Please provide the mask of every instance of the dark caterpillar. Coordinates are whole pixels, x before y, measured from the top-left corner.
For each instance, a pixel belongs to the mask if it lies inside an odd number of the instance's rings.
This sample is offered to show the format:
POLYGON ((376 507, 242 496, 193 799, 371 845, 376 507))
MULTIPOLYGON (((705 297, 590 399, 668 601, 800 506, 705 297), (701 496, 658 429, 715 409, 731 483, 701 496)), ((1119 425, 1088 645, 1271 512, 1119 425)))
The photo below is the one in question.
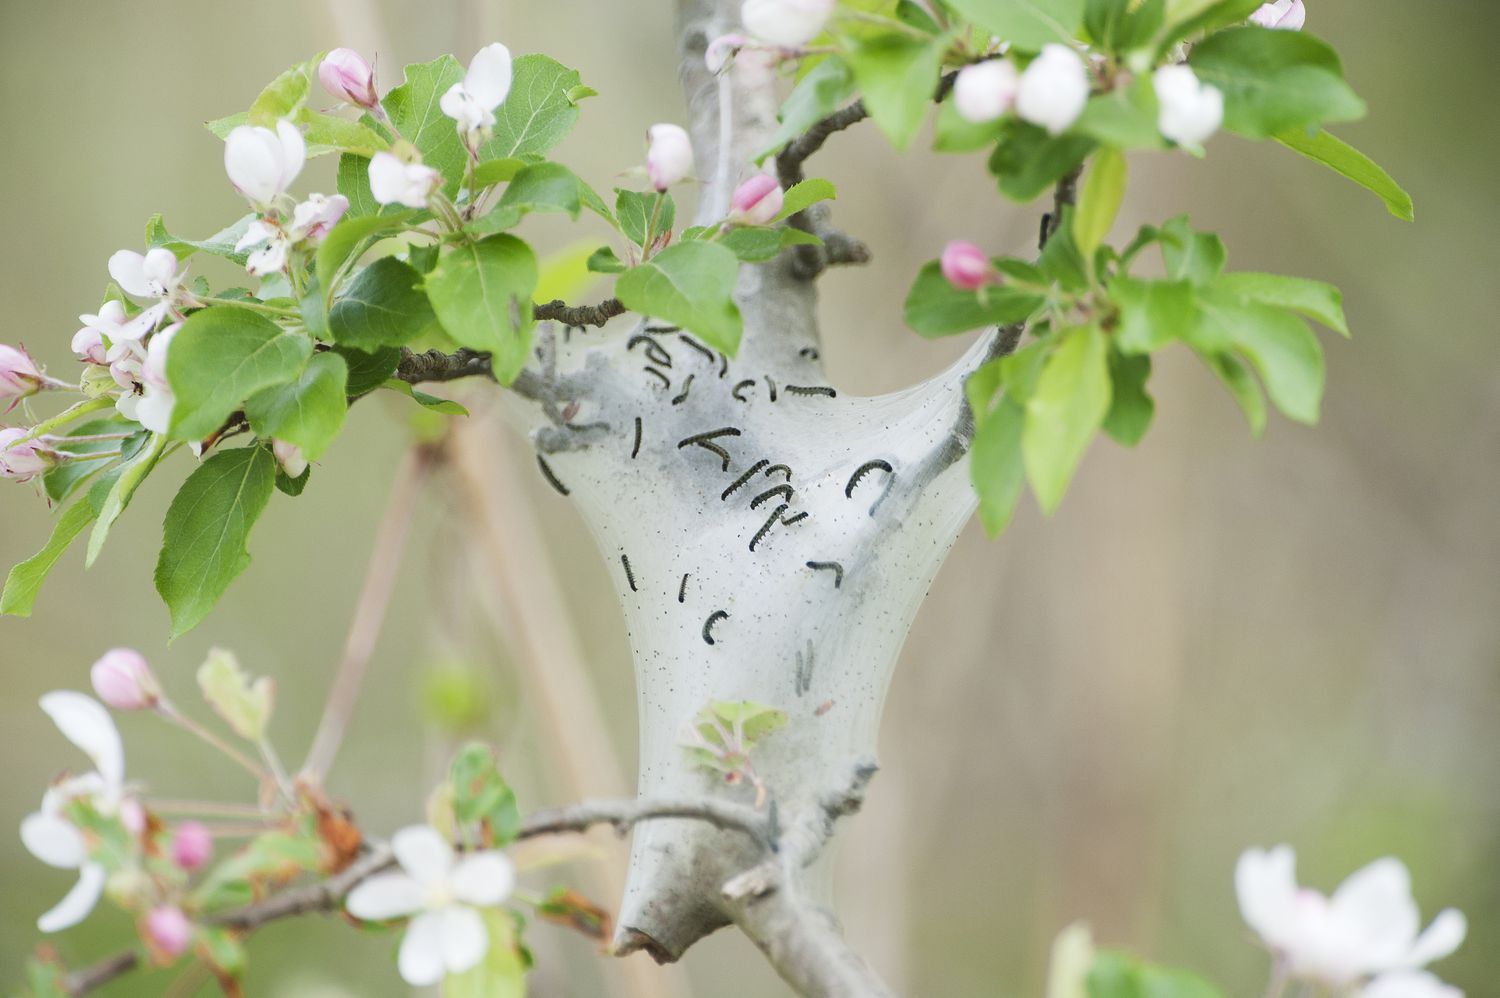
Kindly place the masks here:
POLYGON ((730 495, 745 484, 759 469, 769 463, 766 459, 761 459, 732 483, 721 495, 721 500, 727 501, 730 495))
POLYGON ((685 573, 682 578, 679 589, 678 598, 679 605, 685 603, 685 595, 689 574, 685 573))
POLYGON ((775 495, 781 495, 787 503, 791 502, 794 496, 794 489, 788 484, 783 484, 774 487, 758 495, 751 501, 750 506, 752 510, 757 508, 764 502, 775 495))
POLYGON ((537 459, 540 470, 544 477, 553 488, 562 495, 566 496, 570 495, 570 490, 558 479, 548 463, 542 455, 538 454, 537 459))
POLYGON ((725 611, 721 610, 716 610, 706 620, 702 629, 702 636, 706 643, 712 646, 717 643, 711 633, 714 624, 721 620, 728 619, 730 615, 725 611))
POLYGON ((680 393, 671 400, 671 404, 676 405, 680 405, 688 398, 694 376, 693 374, 688 374, 680 393))
POLYGON ((844 575, 844 570, 840 563, 833 562, 807 561, 806 566, 814 570, 831 570, 835 572, 835 589, 840 588, 844 575))
POLYGON ((718 455, 722 461, 722 471, 728 471, 731 460, 729 453, 721 447, 711 442, 715 438, 723 436, 740 436, 743 431, 733 427, 723 428, 691 436, 679 442, 678 450, 695 444, 718 455))
POLYGON ((685 334, 679 334, 678 338, 687 345, 703 355, 704 355, 710 364, 714 363, 716 359, 714 353, 705 346, 693 338, 685 334))
POLYGON ((634 420, 634 441, 631 453, 631 459, 637 458, 640 448, 642 440, 642 419, 638 415, 634 420))
POLYGON ((765 375, 765 380, 769 387, 770 402, 775 403, 778 397, 776 384, 769 375, 765 375))
POLYGON ((815 361, 820 358, 819 350, 815 347, 804 347, 799 352, 799 356, 805 359, 815 361))
POLYGON ((621 560, 631 591, 638 592, 636 581, 627 555, 622 552, 621 560))
POLYGON ((784 390, 788 393, 805 396, 819 395, 833 398, 837 396, 836 390, 827 386, 807 386, 785 385, 784 390))
POLYGON ((769 532, 776 523, 780 521, 781 516, 788 510, 790 505, 782 502, 770 516, 765 523, 754 536, 749 543, 749 550, 753 552, 756 546, 769 532))
POLYGON ((790 482, 792 478, 792 471, 786 464, 778 464, 767 468, 764 473, 766 477, 770 477, 774 473, 779 471, 783 473, 787 482, 790 482))
POLYGON ((846 498, 852 498, 852 492, 862 478, 872 470, 880 469, 889 474, 893 474, 893 469, 890 463, 882 459, 876 459, 867 462, 859 467, 850 478, 846 486, 845 492, 846 498))
POLYGON ((732 390, 732 396, 737 400, 743 402, 750 401, 744 397, 742 393, 746 387, 754 386, 756 383, 753 379, 749 379, 738 382, 732 390))
POLYGON ((627 342, 627 350, 632 350, 638 344, 645 344, 645 353, 650 361, 663 367, 669 368, 673 366, 671 356, 661 344, 644 333, 636 333, 627 342))
POLYGON ((663 388, 670 388, 671 383, 669 378, 665 373, 650 365, 646 365, 643 369, 661 380, 663 388))
POLYGON ((786 518, 781 521, 783 525, 790 526, 806 518, 810 514, 806 511, 802 511, 789 518, 786 518))

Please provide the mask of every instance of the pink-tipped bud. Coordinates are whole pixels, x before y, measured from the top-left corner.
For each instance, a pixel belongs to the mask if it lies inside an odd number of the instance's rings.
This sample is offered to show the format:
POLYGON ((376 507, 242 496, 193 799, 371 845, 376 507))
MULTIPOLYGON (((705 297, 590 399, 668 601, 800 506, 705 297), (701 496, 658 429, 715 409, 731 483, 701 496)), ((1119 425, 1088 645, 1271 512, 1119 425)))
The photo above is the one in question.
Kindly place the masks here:
POLYGON ((28 434, 27 430, 17 427, 0 429, 0 479, 8 479, 23 483, 49 470, 56 462, 56 455, 47 451, 35 440, 21 442, 28 434))
POLYGON ((31 396, 42 389, 44 382, 44 378, 34 362, 22 349, 0 344, 0 400, 17 400, 31 396))
POLYGON ((940 265, 944 277, 957 288, 968 291, 977 290, 993 282, 995 273, 989 258, 981 248, 974 243, 963 241, 953 241, 946 246, 941 256, 940 265))
POLYGON ((347 48, 339 48, 331 51, 319 65, 318 76, 323 87, 333 96, 366 109, 374 109, 379 103, 374 71, 358 52, 347 48))
POLYGON ((753 176, 739 185, 732 197, 730 219, 750 225, 767 225, 780 214, 784 203, 784 193, 775 178, 769 174, 762 173, 753 176))
POLYGON ((299 479, 307 470, 309 463, 302 451, 297 445, 281 440, 273 439, 272 444, 273 454, 285 475, 292 479, 299 479))
POLYGON ((651 183, 658 192, 664 192, 673 185, 687 178, 694 170, 694 157, 691 142, 685 130, 675 124, 659 123, 648 129, 649 147, 647 157, 647 171, 651 183))
POLYGON ((175 960, 187 951, 192 939, 193 925, 180 908, 168 904, 154 909, 147 914, 145 921, 145 929, 151 949, 166 962, 175 960))
POLYGON ((145 658, 134 650, 119 648, 107 652, 91 667, 92 686, 99 698, 114 709, 127 711, 152 708, 160 701, 161 689, 145 658))
POLYGON ((184 821, 176 826, 173 835, 172 847, 174 862, 184 871, 193 871, 205 865, 211 857, 213 849, 212 835, 206 826, 196 821, 184 821))
POLYGON ((1305 24, 1306 12, 1303 0, 1275 0, 1264 4, 1249 17, 1251 22, 1267 28, 1289 30, 1301 30, 1305 24))

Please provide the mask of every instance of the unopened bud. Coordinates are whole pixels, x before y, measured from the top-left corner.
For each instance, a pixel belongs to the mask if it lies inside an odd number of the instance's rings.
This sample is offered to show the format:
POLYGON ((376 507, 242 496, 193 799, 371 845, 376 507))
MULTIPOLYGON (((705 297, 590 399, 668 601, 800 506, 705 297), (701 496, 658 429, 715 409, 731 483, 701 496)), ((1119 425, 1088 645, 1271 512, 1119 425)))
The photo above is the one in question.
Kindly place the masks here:
POLYGON ((6 345, 0 343, 0 401, 23 399, 40 391, 44 383, 44 378, 34 362, 24 350, 6 345))
POLYGON ((769 174, 759 173, 739 185, 732 196, 730 220, 751 225, 768 225, 781 213, 784 203, 784 193, 775 178, 769 174))
POLYGON ((184 821, 176 826, 173 834, 172 851, 173 859, 177 866, 186 871, 193 871, 205 865, 211 857, 213 849, 212 835, 206 826, 196 821, 184 821))
POLYGON ((139 653, 131 649, 117 648, 105 653, 91 668, 92 687, 101 700, 114 709, 127 711, 152 708, 160 701, 161 689, 145 658, 139 653))
POLYGON ((963 68, 955 80, 953 97, 957 113, 966 120, 975 123, 986 123, 1002 117, 1014 105, 1019 88, 1020 76, 1014 65, 1006 59, 992 59, 963 68))
POLYGON ((337 48, 328 53, 319 66, 318 75, 321 84, 332 96, 366 109, 375 109, 379 104, 379 96, 376 88, 374 71, 358 52, 348 48, 337 48))
POLYGON ((958 289, 969 291, 977 290, 993 282, 995 274, 990 259, 980 247, 973 243, 964 241, 953 241, 946 246, 940 258, 940 268, 945 278, 958 289))
POLYGON ((174 961, 188 949, 193 933, 192 923, 179 907, 164 905, 154 909, 147 914, 145 921, 145 929, 151 949, 165 962, 174 961))
POLYGON ((647 157, 647 171, 651 183, 658 192, 664 192, 671 186, 687 178, 694 168, 694 157, 691 142, 685 130, 674 124, 658 123, 648 130, 649 147, 647 157))
POLYGON ((300 448, 296 445, 285 441, 273 439, 272 446, 273 454, 285 475, 292 479, 299 479, 307 471, 308 461, 300 448))
POLYGON ((1049 134, 1056 135, 1068 129, 1083 112, 1090 93, 1088 71, 1083 61, 1073 49, 1061 44, 1048 44, 1021 75, 1016 101, 1016 113, 1024 120, 1045 128, 1049 134))
POLYGON ((28 431, 18 427, 0 429, 0 478, 25 482, 49 470, 55 463, 55 456, 47 451, 35 440, 24 440, 28 435, 28 431))
POLYGON ((1249 17, 1250 21, 1263 27, 1274 29, 1299 30, 1305 25, 1306 12, 1303 0, 1275 0, 1264 4, 1249 17))

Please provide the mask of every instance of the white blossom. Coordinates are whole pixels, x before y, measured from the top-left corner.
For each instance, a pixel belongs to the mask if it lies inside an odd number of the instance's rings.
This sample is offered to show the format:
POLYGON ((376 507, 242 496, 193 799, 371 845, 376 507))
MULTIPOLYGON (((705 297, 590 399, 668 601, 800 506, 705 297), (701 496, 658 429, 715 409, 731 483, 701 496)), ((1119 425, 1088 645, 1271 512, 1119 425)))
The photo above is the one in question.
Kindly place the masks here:
POLYGON ((113 343, 139 340, 153 329, 167 314, 184 277, 175 253, 163 247, 156 247, 143 254, 129 250, 121 250, 111 256, 108 265, 110 275, 127 294, 137 298, 155 299, 156 303, 148 307, 132 319, 125 321, 123 306, 107 303, 98 316, 81 316, 79 320, 103 333, 113 343))
POLYGON ((299 129, 289 121, 284 119, 277 122, 275 130, 257 126, 240 126, 231 131, 225 141, 225 168, 230 181, 240 193, 258 207, 268 207, 287 190, 300 173, 306 158, 305 141, 299 129))
POLYGON ((505 901, 514 886, 515 874, 510 860, 498 851, 478 851, 458 859, 446 838, 429 826, 412 826, 397 832, 390 843, 402 871, 373 875, 350 892, 345 905, 350 914, 363 920, 376 921, 412 916, 399 950, 398 969, 408 985, 425 986, 437 983, 444 975, 461 973, 480 963, 491 945, 484 922, 477 909, 495 907, 505 901))
POLYGON ((1017 114, 1024 120, 1043 127, 1052 135, 1060 134, 1072 125, 1081 114, 1088 100, 1090 89, 1088 71, 1083 61, 1073 49, 1061 44, 1048 44, 1021 75, 1015 104, 1017 114))
POLYGON ((1295 977, 1335 987, 1348 987, 1376 974, 1415 970, 1452 953, 1463 942, 1467 926, 1463 915, 1455 909, 1443 910, 1419 936, 1420 922, 1406 867, 1396 858, 1383 858, 1352 874, 1330 897, 1296 884, 1294 852, 1286 845, 1267 851, 1252 849, 1241 856, 1235 872, 1236 891, 1243 917, 1295 977))
POLYGON ((495 123, 494 111, 505 101, 510 89, 513 75, 511 53, 504 44, 494 43, 481 49, 472 59, 463 81, 455 84, 440 98, 439 106, 443 113, 456 121, 458 130, 468 148, 475 154, 495 123))
POLYGON ((1305 24, 1306 12, 1303 0, 1275 0, 1264 4, 1249 17, 1251 22, 1267 28, 1290 30, 1300 30, 1305 24))
POLYGON ((175 403, 175 396, 168 381, 166 368, 168 352, 171 342, 182 326, 178 323, 165 328, 155 334, 148 345, 141 372, 142 376, 143 393, 136 404, 133 418, 153 433, 164 434, 168 432, 175 403))
POLYGON ((1357 998, 1463 998, 1463 991, 1445 983, 1430 973, 1418 971, 1402 971, 1382 975, 1371 982, 1358 992, 1357 998))
POLYGON ((292 243, 287 234, 278 226, 264 219, 256 219, 248 225, 245 232, 235 245, 235 249, 238 253, 257 246, 246 259, 246 270, 251 276, 262 277, 279 272, 285 267, 292 243))
POLYGON ((1192 147, 1199 146, 1216 132, 1223 120, 1224 104, 1223 93, 1214 86, 1201 82, 1190 66, 1178 64, 1162 66, 1154 72, 1153 83, 1159 105, 1158 126, 1163 136, 1180 145, 1192 147))
POLYGON ((414 208, 425 208, 434 191, 442 184, 442 175, 434 168, 418 163, 407 163, 391 153, 382 151, 375 154, 370 163, 368 173, 373 197, 382 205, 395 203, 414 208))
POLYGON ((741 9, 741 19, 746 29, 758 38, 784 48, 793 49, 802 47, 821 33, 835 6, 835 0, 745 0, 741 9))
POLYGON ((990 59, 962 68, 955 81, 953 96, 955 108, 961 118, 974 123, 983 123, 999 119, 1013 107, 1019 90, 1020 76, 1014 65, 1006 59, 990 59))
POLYGON ((140 832, 143 818, 138 804, 125 795, 124 762, 121 739, 106 707, 86 695, 71 691, 52 691, 41 698, 40 705, 67 738, 90 758, 96 770, 65 779, 46 790, 40 809, 24 819, 20 831, 24 846, 39 860, 57 868, 79 870, 79 880, 60 903, 37 919, 41 932, 55 932, 79 923, 89 914, 103 893, 106 869, 90 859, 83 833, 62 813, 70 800, 85 798, 102 814, 118 816, 132 833, 140 832))
POLYGON ((694 156, 690 138, 684 129, 675 124, 659 123, 652 126, 648 131, 647 171, 650 182, 659 193, 689 176, 694 168, 694 156))

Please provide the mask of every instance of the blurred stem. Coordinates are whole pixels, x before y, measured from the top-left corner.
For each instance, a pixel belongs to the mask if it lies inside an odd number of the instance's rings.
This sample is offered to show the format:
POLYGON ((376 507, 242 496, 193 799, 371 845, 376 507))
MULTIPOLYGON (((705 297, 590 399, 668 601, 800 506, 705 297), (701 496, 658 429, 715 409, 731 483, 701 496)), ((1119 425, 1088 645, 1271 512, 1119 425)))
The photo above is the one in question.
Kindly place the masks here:
POLYGON ((146 802, 149 809, 157 813, 240 818, 258 818, 265 814, 264 810, 256 806, 231 802, 218 802, 164 799, 151 799, 146 802))
POLYGON ((178 711, 176 707, 164 698, 157 703, 157 713, 161 716, 202 740, 225 755, 253 775, 260 782, 272 781, 271 774, 247 755, 236 748, 194 719, 178 711))
POLYGON ((1287 967, 1284 961, 1279 959, 1273 964, 1272 974, 1264 998, 1282 998, 1289 982, 1289 976, 1287 967))
POLYGON ((435 452, 419 444, 409 450, 399 466, 388 502, 375 536, 373 551, 356 607, 342 657, 314 740, 301 770, 303 777, 320 784, 334 761, 356 705, 394 590, 418 500, 435 464, 435 452))

